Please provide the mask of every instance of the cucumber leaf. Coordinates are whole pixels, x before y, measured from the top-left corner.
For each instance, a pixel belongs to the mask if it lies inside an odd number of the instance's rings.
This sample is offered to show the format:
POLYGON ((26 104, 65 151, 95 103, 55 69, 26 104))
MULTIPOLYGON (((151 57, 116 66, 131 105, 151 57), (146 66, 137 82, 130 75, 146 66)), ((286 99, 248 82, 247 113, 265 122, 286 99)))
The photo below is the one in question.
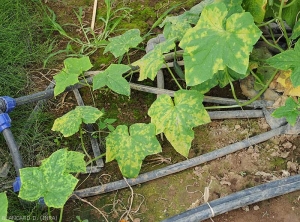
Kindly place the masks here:
POLYGON ((219 70, 223 70, 227 67, 238 73, 246 76, 249 63, 249 54, 262 33, 254 23, 253 18, 249 12, 235 13, 226 18, 228 13, 227 9, 224 3, 220 2, 206 6, 202 12, 200 19, 196 26, 193 28, 188 30, 180 43, 180 47, 184 48, 185 73, 187 86, 194 86, 212 78, 219 70))
POLYGON ((7 216, 8 202, 7 197, 5 192, 1 192, 3 193, 0 193, 0 215, 1 221, 6 222, 12 222, 12 220, 5 219, 7 218, 7 216))
POLYGON ((94 76, 93 81, 93 90, 95 90, 101 88, 106 85, 112 90, 120 94, 122 94, 128 96, 130 95, 130 86, 126 79, 121 75, 123 74, 131 69, 129 66, 121 64, 111 64, 106 70, 94 76))
POLYGON ((89 59, 89 57, 85 56, 84 57, 78 58, 68 58, 64 60, 64 68, 61 72, 54 76, 56 83, 54 90, 54 96, 56 96, 64 91, 67 87, 75 84, 79 82, 78 78, 83 72, 88 70, 93 67, 89 59))
POLYGON ((151 51, 142 58, 131 65, 135 66, 139 66, 140 68, 140 76, 138 80, 141 81, 147 78, 147 77, 151 79, 152 81, 156 77, 158 70, 160 70, 164 62, 164 58, 163 53, 167 53, 168 52, 175 47, 174 39, 171 39, 156 45, 152 51, 151 51))
POLYGON ((123 34, 122 35, 111 38, 108 39, 110 43, 107 45, 104 51, 104 54, 109 51, 113 54, 116 58, 121 56, 128 52, 130 48, 133 48, 138 46, 143 40, 144 39, 140 37, 140 31, 137 29, 132 29, 127 31, 123 34))
POLYGON ((148 111, 148 114, 151 118, 151 122, 156 125, 156 135, 163 132, 168 140, 170 142, 177 152, 186 157, 188 156, 189 150, 191 146, 191 143, 194 138, 194 131, 191 129, 196 126, 210 122, 210 118, 203 105, 202 104, 203 98, 202 94, 194 90, 180 90, 174 93, 174 103, 170 96, 166 95, 160 95, 157 99, 151 106, 148 111))
POLYGON ((300 97, 296 103, 293 98, 289 97, 286 101, 285 105, 280 107, 273 112, 272 115, 273 117, 280 118, 285 117, 289 124, 293 126, 294 126, 297 121, 298 116, 299 118, 300 112, 300 97))
POLYGON ((57 131, 61 132, 64 136, 64 137, 68 137, 78 132, 79 128, 82 123, 90 124, 91 123, 95 123, 97 119, 101 117, 103 114, 101 111, 94 107, 88 106, 77 106, 75 109, 60 117, 55 120, 53 125, 52 128, 53 131, 57 131))
POLYGON ((161 147, 156 137, 155 130, 155 125, 151 124, 138 123, 130 126, 129 131, 127 126, 123 125, 119 125, 116 129, 107 136, 106 141, 106 161, 109 162, 116 159, 123 176, 130 178, 134 178, 138 176, 142 163, 143 159, 148 155, 155 154, 161 152, 161 147))
POLYGON ((78 183, 78 179, 73 176, 68 172, 85 172, 85 163, 84 159, 84 155, 80 153, 74 154, 73 152, 70 157, 68 149, 60 149, 52 154, 50 157, 42 161, 41 167, 31 167, 20 169, 20 174, 22 185, 19 193, 19 197, 25 200, 32 201, 38 200, 41 197, 43 197, 45 202, 48 207, 62 208, 75 188, 76 184, 78 183), (72 160, 67 158, 74 157, 76 158, 72 161, 77 161, 76 166, 68 165, 72 160), (79 171, 76 171, 79 169, 84 169, 79 171))
POLYGON ((255 22, 259 23, 263 22, 263 21, 265 17, 266 12, 267 0, 243 0, 243 8, 247 11, 251 13, 253 17, 255 22))
POLYGON ((285 70, 291 69, 292 70, 291 77, 291 81, 294 87, 300 86, 300 41, 298 40, 294 48, 280 53, 266 60, 267 63, 272 66, 278 69, 285 70))

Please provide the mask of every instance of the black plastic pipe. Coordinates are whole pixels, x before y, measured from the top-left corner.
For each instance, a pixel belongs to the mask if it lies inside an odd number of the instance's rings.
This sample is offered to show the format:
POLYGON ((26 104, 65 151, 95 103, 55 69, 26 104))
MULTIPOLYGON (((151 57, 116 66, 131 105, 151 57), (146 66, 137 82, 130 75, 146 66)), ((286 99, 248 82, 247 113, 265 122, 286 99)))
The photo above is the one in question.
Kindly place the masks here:
POLYGON ((241 118, 261 118, 265 117, 265 116, 262 110, 233 110, 229 111, 216 111, 208 112, 210 118, 215 120, 218 119, 229 119, 236 118, 234 119, 241 118))
MULTIPOLYGON (((29 103, 36 102, 41 100, 53 98, 54 96, 54 89, 47 89, 47 90, 29 95, 20 97, 15 99, 16 100, 16 104, 17 106, 29 103)), ((154 87, 146 86, 138 84, 133 83, 129 83, 132 90, 133 89, 140 91, 156 94, 166 94, 172 96, 174 96, 174 91, 171 90, 161 89, 154 87)), ((227 105, 235 105, 236 103, 235 99, 216 97, 208 96, 204 96, 204 102, 220 104, 227 105)), ((73 89, 78 89, 83 87, 87 85, 85 83, 92 84, 93 78, 94 77, 89 77, 72 86, 67 87, 65 91, 63 92, 67 92, 75 90, 73 89)), ((248 107, 257 108, 261 108, 271 106, 273 102, 269 101, 258 100, 246 106, 248 107)), ((92 75, 99 73, 99 71, 93 71, 89 72, 86 72, 87 74, 92 75)), ((240 100, 241 103, 247 102, 249 100, 240 100)), ((0 110, 1 108, 1 103, 0 105, 0 110)))
POLYGON ((267 183, 243 190, 227 196, 209 202, 209 206, 206 202, 200 206, 177 215, 162 221, 164 222, 197 222, 216 216, 241 207, 255 203, 275 197, 295 191, 300 190, 300 175, 293 176, 278 180, 267 183))
MULTIPOLYGON (((267 140, 275 136, 277 136, 285 132, 287 128, 287 125, 281 127, 244 140, 230 145, 216 150, 178 163, 168 166, 164 168, 153 171, 139 175, 137 178, 127 180, 128 184, 132 186, 146 182, 156 179, 179 172, 196 166, 201 164, 224 156, 250 146, 267 140)), ((92 187, 75 191, 74 194, 80 197, 87 197, 101 194, 117 190, 128 187, 127 183, 123 179, 118 181, 106 184, 92 187)))

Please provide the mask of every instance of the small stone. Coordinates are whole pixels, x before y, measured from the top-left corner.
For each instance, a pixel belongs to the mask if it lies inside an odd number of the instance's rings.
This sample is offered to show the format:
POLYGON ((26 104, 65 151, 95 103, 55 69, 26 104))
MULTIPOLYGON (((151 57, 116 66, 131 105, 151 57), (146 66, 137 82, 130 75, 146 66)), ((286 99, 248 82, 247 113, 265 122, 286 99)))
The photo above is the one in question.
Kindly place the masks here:
POLYGON ((5 178, 7 178, 10 168, 10 166, 8 162, 6 162, 0 169, 0 177, 5 178))
POLYGON ((254 153, 254 149, 253 146, 250 146, 247 151, 247 152, 251 154, 254 153))
POLYGON ((288 171, 284 170, 282 170, 282 177, 289 177, 290 175, 290 173, 288 171))
POLYGON ((249 206, 246 206, 242 207, 242 211, 243 210, 247 212, 251 209, 249 209, 249 206))
POLYGON ((287 164, 287 168, 288 170, 293 172, 297 172, 297 171, 299 167, 299 165, 298 164, 294 162, 288 161, 287 164))
POLYGON ((282 152, 280 155, 280 157, 285 158, 287 158, 290 152, 282 152))
POLYGON ((235 129, 240 129, 242 127, 239 125, 235 125, 235 129))
POLYGON ((293 144, 292 143, 288 141, 288 142, 283 143, 282 146, 284 149, 289 149, 293 147, 293 144))
POLYGON ((261 208, 257 205, 256 204, 253 208, 253 210, 257 211, 258 210, 261 208))

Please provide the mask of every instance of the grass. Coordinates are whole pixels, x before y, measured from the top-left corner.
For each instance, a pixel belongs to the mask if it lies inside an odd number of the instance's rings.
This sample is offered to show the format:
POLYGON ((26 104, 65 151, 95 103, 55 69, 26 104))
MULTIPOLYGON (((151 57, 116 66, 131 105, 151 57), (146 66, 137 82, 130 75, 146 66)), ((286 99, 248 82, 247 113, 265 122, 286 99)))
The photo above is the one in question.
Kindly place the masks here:
POLYGON ((45 21, 41 15, 40 5, 38 1, 8 0, 0 0, 0 30, 1 28, 0 37, 0 53, 1 57, 0 64, 0 95, 7 95, 11 96, 22 95, 25 87, 28 83, 26 69, 34 64, 41 63, 45 57, 47 52, 48 42, 47 38, 49 34, 45 28, 47 26, 45 21))

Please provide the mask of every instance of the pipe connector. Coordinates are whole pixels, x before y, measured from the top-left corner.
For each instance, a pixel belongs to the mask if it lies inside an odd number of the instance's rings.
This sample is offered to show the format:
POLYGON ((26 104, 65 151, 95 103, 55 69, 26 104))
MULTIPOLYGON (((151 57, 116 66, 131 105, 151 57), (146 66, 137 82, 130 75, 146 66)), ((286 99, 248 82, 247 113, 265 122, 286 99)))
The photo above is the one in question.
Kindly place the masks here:
POLYGON ((14 192, 16 192, 20 191, 21 185, 21 181, 20 177, 16 177, 14 182, 13 183, 13 188, 14 192))
POLYGON ((3 96, 1 97, 0 98, 0 110, 5 113, 9 113, 10 112, 16 107, 16 103, 15 99, 12 98, 8 96, 3 96))
POLYGON ((0 116, 0 133, 4 130, 11 127, 11 120, 8 114, 6 113, 1 113, 0 116))

